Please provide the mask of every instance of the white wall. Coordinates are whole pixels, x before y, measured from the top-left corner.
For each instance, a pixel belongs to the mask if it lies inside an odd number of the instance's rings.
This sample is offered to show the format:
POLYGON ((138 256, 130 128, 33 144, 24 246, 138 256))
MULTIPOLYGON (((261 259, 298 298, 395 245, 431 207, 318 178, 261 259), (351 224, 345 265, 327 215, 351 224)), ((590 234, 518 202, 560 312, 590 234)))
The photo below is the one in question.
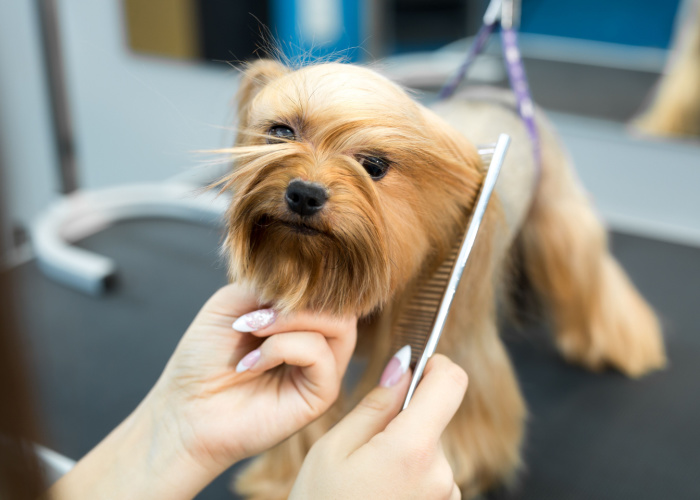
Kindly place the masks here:
MULTIPOLYGON (((14 222, 26 222, 34 216, 54 197, 57 190, 56 159, 51 128, 49 100, 46 90, 39 34, 38 21, 34 8, 36 2, 25 0, 0 0, 0 165, 2 166, 0 192, 7 218, 14 222)), ((0 224, 8 234, 8 223, 0 220, 0 224)))
POLYGON ((623 125, 601 120, 579 117, 558 113, 549 113, 575 162, 578 173, 598 210, 611 228, 621 231, 700 247, 700 198, 697 194, 700 183, 700 142, 633 137, 623 125))
MULTIPOLYGON (((163 180, 198 165, 203 159, 192 151, 220 147, 231 143, 233 119, 232 99, 236 89, 237 73, 232 69, 146 57, 132 53, 126 45, 120 0, 57 0, 69 102, 75 134, 79 179, 81 188, 95 188, 126 183, 163 180)), ((48 96, 45 87, 38 18, 31 0, 0 0, 0 161, 5 167, 2 191, 12 219, 26 224, 57 196, 58 184, 48 96)))
POLYGON ((162 180, 194 166, 202 159, 191 151, 220 147, 231 143, 233 134, 221 127, 233 125, 232 98, 236 90, 237 73, 233 70, 200 64, 153 58, 131 53, 126 43, 121 4, 118 0, 58 0, 68 84, 77 140, 81 187, 92 188, 124 183, 162 180))

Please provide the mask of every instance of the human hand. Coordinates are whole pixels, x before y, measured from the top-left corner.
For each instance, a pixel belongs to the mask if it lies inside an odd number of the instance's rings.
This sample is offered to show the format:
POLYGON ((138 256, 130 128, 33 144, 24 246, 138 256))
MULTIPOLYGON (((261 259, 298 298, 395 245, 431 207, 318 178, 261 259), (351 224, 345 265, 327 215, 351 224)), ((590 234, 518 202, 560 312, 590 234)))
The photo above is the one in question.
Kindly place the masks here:
MULTIPOLYGON (((273 323, 250 334, 234 330, 232 324, 243 314, 260 308, 255 298, 238 286, 229 285, 216 292, 200 311, 182 338, 155 386, 134 412, 51 488, 49 497, 55 500, 106 498, 128 498, 134 500, 164 498, 171 500, 192 498, 212 480, 236 461, 259 452, 283 440, 325 412, 337 397, 342 379, 356 342, 356 318, 335 319, 324 315, 304 313, 275 318, 268 314, 273 323), (259 349, 259 355, 245 356, 259 349)), ((247 323, 243 318, 236 326, 247 323)))
POLYGON ((406 410, 399 413, 411 378, 407 372, 408 360, 403 364, 403 374, 387 372, 401 364, 392 359, 382 378, 382 383, 365 397, 351 412, 314 445, 306 458, 290 495, 290 500, 399 498, 404 499, 460 499, 461 495, 441 446, 440 439, 445 428, 457 410, 465 394, 468 379, 464 371, 443 355, 434 355, 428 362, 423 378, 406 410))
POLYGON ((356 343, 356 317, 339 319, 320 314, 302 313, 279 318, 270 310, 249 314, 237 321, 241 315, 260 309, 254 297, 236 285, 229 285, 218 291, 203 307, 181 340, 149 398, 149 403, 175 420, 177 432, 173 438, 182 440, 183 448, 201 463, 212 462, 226 468, 235 462, 258 453, 280 442, 324 413, 337 398, 342 379, 356 343), (232 328, 233 321, 240 330, 249 331, 256 322, 258 329, 247 334, 232 328))

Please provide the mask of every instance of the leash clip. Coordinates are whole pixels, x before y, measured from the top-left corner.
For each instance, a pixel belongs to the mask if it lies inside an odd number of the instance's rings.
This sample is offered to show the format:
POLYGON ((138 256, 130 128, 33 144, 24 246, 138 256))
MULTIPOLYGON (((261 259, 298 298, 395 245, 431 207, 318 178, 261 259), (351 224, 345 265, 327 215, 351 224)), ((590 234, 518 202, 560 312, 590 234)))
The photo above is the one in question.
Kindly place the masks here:
POLYGON ((491 0, 484 15, 483 22, 486 25, 495 25, 499 20, 502 27, 506 29, 512 29, 518 27, 520 20, 520 0, 491 0))
POLYGON ((515 25, 519 24, 520 18, 520 0, 491 0, 484 15, 483 24, 479 30, 462 65, 457 72, 443 87, 438 95, 438 100, 443 100, 452 96, 461 82, 465 77, 469 68, 476 58, 483 50, 491 34, 500 22, 501 32, 500 32, 505 63, 511 87, 515 95, 519 114, 532 140, 534 154, 538 167, 538 176, 541 161, 539 138, 534 116, 535 112, 533 101, 531 97, 518 44, 515 25))

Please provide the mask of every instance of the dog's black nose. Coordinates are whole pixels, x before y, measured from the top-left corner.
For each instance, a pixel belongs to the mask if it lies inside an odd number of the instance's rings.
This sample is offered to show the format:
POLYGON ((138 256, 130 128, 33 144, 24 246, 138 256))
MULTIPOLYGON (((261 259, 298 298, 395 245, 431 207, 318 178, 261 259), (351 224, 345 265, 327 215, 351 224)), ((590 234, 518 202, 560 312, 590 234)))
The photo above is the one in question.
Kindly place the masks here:
POLYGON ((302 216, 310 216, 315 214, 321 210, 327 199, 325 189, 321 186, 300 180, 294 180, 288 184, 285 197, 288 207, 294 212, 302 216))

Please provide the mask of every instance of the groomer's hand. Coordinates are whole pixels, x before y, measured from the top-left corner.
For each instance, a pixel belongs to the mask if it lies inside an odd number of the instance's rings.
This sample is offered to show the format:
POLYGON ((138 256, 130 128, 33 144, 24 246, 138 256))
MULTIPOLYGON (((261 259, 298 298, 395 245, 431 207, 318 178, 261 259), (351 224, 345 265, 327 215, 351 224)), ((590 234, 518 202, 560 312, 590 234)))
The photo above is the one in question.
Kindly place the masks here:
POLYGON ((175 438, 181 440, 184 450, 200 463, 220 467, 220 472, 235 462, 264 451, 295 433, 325 412, 337 398, 342 379, 356 344, 356 317, 339 319, 320 314, 302 313, 280 317, 271 309, 261 309, 253 296, 237 285, 229 285, 218 291, 204 306, 186 332, 149 397, 159 406, 163 406, 174 422, 175 438))
POLYGON ((131 500, 190 499, 233 463, 277 444, 325 412, 337 397, 342 379, 356 342, 356 318, 335 319, 322 315, 300 314, 279 318, 270 310, 260 312, 254 297, 237 286, 231 285, 221 289, 205 304, 184 335, 155 386, 137 408, 50 490, 48 497, 54 500, 75 500, 127 498, 131 500))
POLYGON ((424 376, 406 410, 399 414, 410 380, 409 373, 391 376, 387 372, 401 364, 391 361, 379 385, 350 413, 315 444, 306 458, 289 498, 293 500, 334 499, 460 499, 461 495, 440 444, 440 437, 462 401, 467 387, 467 376, 461 368, 442 355, 435 355, 428 362, 424 376))

